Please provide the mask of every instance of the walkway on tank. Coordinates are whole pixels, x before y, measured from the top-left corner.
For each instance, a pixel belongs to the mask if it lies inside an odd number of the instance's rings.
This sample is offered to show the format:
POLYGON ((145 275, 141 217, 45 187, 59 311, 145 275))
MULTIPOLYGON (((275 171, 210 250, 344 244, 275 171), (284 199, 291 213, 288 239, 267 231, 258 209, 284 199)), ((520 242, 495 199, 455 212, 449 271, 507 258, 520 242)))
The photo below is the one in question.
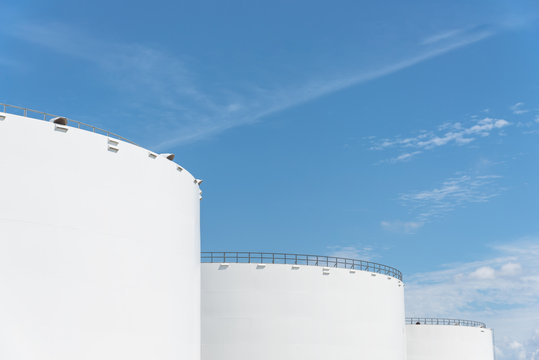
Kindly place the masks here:
POLYGON ((456 319, 440 318, 435 318, 413 317, 406 317, 406 324, 411 325, 441 325, 462 326, 475 327, 486 328, 486 324, 481 322, 469 320, 456 319))
POLYGON ((67 125, 88 131, 100 134, 130 143, 131 144, 138 146, 136 143, 121 136, 103 129, 78 121, 40 111, 8 104, 0 103, 0 111, 9 114, 22 116, 38 120, 49 121, 55 121, 60 119, 65 123, 62 125, 67 125))
POLYGON ((368 261, 338 257, 301 254, 277 253, 253 252, 201 252, 201 263, 256 263, 279 264, 305 265, 342 268, 366 271, 387 275, 402 281, 402 273, 398 270, 392 267, 368 261))

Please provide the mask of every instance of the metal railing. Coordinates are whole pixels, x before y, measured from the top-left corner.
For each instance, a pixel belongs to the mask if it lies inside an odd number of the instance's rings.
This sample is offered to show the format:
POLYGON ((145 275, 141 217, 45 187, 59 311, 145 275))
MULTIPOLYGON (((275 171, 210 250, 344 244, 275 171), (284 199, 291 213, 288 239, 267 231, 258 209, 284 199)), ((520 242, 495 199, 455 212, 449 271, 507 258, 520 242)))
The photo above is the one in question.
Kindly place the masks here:
POLYGON ((406 324, 417 325, 443 325, 462 326, 475 327, 486 328, 486 324, 481 322, 469 320, 456 319, 438 318, 409 317, 406 317, 406 324))
POLYGON ((261 263, 278 264, 307 265, 329 267, 353 269, 372 272, 387 275, 393 277, 402 281, 402 273, 398 270, 392 267, 372 262, 347 258, 327 256, 300 254, 276 253, 254 252, 201 252, 201 263, 261 263))
MULTIPOLYGON (((8 104, 0 103, 0 111, 11 114, 18 115, 35 119, 40 120, 48 121, 59 116, 44 112, 31 109, 8 104)), ((134 145, 138 145, 132 141, 125 138, 109 131, 78 121, 66 118, 68 125, 74 127, 85 130, 111 137, 130 143, 134 145)))

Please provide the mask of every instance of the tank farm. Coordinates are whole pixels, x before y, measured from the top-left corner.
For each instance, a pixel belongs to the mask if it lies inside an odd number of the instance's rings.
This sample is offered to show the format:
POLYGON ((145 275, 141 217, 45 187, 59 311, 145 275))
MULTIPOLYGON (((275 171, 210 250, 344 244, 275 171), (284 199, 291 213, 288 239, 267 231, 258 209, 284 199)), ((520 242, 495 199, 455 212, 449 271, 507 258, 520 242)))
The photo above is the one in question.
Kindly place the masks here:
POLYGON ((153 152, 109 131, 63 117, 12 105, 0 104, 0 359, 17 360, 129 359, 190 360, 323 360, 332 359, 353 360, 494 360, 493 333, 483 322, 436 318, 406 318, 404 297, 405 285, 402 273, 393 267, 363 260, 308 254, 220 251, 200 253, 200 222, 201 182, 175 161, 173 154, 153 152))

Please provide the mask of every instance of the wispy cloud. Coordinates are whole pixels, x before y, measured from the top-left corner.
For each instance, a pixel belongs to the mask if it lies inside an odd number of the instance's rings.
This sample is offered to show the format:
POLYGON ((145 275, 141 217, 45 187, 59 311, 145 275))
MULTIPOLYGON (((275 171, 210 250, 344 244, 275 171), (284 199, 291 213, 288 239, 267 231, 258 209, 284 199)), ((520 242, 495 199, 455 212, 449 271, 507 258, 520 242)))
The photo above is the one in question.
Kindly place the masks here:
POLYGON ((395 221, 381 221, 380 225, 381 225, 383 229, 394 232, 410 234, 414 233, 420 228, 424 225, 424 222, 418 221, 403 221, 397 220, 395 221))
POLYGON ((510 108, 514 114, 518 115, 523 114, 529 112, 529 110, 523 108, 525 104, 522 102, 518 102, 516 103, 510 107, 510 108))
POLYGON ((477 28, 461 33, 457 36, 445 36, 446 41, 439 45, 434 40, 426 41, 431 45, 411 55, 377 67, 352 71, 348 75, 332 77, 329 73, 307 83, 268 87, 263 84, 245 91, 239 91, 231 89, 224 91, 201 87, 197 79, 197 73, 183 61, 164 52, 150 47, 138 44, 117 44, 101 42, 62 26, 29 24, 13 28, 12 34, 23 40, 41 45, 59 53, 84 60, 96 65, 107 73, 112 79, 114 84, 122 87, 132 97, 132 104, 140 105, 134 110, 159 119, 159 124, 162 129, 163 139, 155 144, 156 149, 170 147, 213 135, 233 127, 256 122, 267 116, 346 88, 391 74, 462 47, 482 40, 491 36, 496 32, 493 28, 477 28))
POLYGON ((406 152, 399 155, 393 158, 389 159, 388 163, 389 162, 394 163, 399 162, 403 162, 411 160, 413 157, 417 155, 422 153, 422 151, 413 151, 411 152, 406 152))
POLYGON ((416 222, 423 223, 459 208, 464 207, 469 204, 486 202, 492 198, 498 196, 503 189, 495 182, 501 177, 496 175, 471 175, 465 174, 452 177, 442 182, 440 186, 432 189, 416 191, 408 193, 401 194, 399 198, 405 206, 410 207, 416 214, 416 222))
POLYGON ((347 246, 328 246, 329 256, 332 256, 345 258, 365 260, 370 260, 376 257, 374 253, 374 249, 369 246, 362 246, 351 245, 347 246))
POLYGON ((443 42, 454 41, 457 39, 463 39, 475 33, 483 31, 491 31, 488 26, 484 25, 475 26, 452 29, 431 35, 424 38, 420 43, 422 45, 430 45, 437 44, 443 42))
POLYGON ((427 45, 437 43, 444 40, 451 39, 462 34, 467 30, 463 29, 452 29, 454 30, 450 30, 429 36, 423 39, 421 42, 422 45, 427 45))
POLYGON ((381 228, 387 231, 406 234, 414 234, 426 224, 442 217, 446 214, 474 203, 482 203, 486 202, 502 193, 503 189, 497 182, 502 176, 494 175, 475 175, 463 173, 457 173, 456 175, 445 180, 437 187, 425 190, 419 190, 399 194, 398 199, 402 205, 408 208, 412 220, 384 220, 380 222, 381 228))
POLYGON ((129 112, 141 118, 151 118, 153 130, 165 134, 176 133, 174 142, 162 142, 166 146, 192 141, 204 136, 241 124, 235 114, 242 114, 244 102, 240 95, 229 92, 209 91, 201 88, 197 80, 197 75, 184 60, 152 47, 140 44, 125 44, 100 41, 73 29, 61 25, 49 24, 45 26, 37 24, 25 24, 13 29, 13 35, 25 41, 39 45, 61 54, 84 61, 96 68, 112 87, 117 88, 130 108, 129 112))
MULTIPOLYGON (((255 98, 244 102, 242 106, 243 111, 234 114, 234 119, 223 123, 217 117, 212 120, 213 128, 200 129, 193 138, 195 139, 236 126, 255 122, 267 116, 316 99, 329 94, 397 72, 430 59, 482 40, 494 35, 494 30, 484 30, 471 34, 467 37, 441 47, 435 48, 379 68, 351 73, 347 76, 313 81, 300 85, 269 89, 265 88, 259 88, 251 95, 255 98)), ((176 137, 163 141, 160 145, 173 146, 184 142, 183 137, 176 137)))
POLYGON ((487 117, 475 121, 471 124, 465 126, 462 122, 447 123, 440 126, 435 130, 423 130, 419 132, 419 135, 407 137, 399 137, 380 139, 374 138, 370 138, 371 145, 369 149, 381 151, 381 150, 394 149, 402 153, 388 161, 390 162, 397 162, 410 160, 412 157, 429 150, 452 144, 457 145, 464 145, 472 142, 479 138, 488 136, 494 131, 500 130, 510 125, 507 120, 487 117))
POLYGON ((539 329, 539 262, 539 239, 529 239, 525 241, 494 247, 496 255, 488 259, 471 262, 445 265, 442 270, 414 274, 408 277, 406 291, 406 306, 409 315, 467 318, 487 322, 496 332, 498 359, 518 359, 537 360, 539 349, 538 333, 539 329))

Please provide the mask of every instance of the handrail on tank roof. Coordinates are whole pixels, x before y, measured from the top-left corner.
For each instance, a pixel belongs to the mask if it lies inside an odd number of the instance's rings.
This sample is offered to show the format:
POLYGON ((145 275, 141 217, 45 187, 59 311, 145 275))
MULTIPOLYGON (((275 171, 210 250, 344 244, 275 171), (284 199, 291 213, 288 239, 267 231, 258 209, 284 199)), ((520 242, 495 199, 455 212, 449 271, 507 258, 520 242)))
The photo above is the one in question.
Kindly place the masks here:
POLYGON ((412 317, 407 317, 405 323, 413 325, 443 325, 462 326, 486 328, 486 324, 482 322, 467 320, 458 319, 438 318, 412 317))
POLYGON ((377 263, 361 260, 340 257, 300 254, 278 253, 252 252, 201 252, 201 263, 259 263, 278 264, 307 265, 329 267, 353 269, 388 275, 402 281, 402 273, 395 268, 377 263))
MULTIPOLYGON (((35 110, 14 105, 4 104, 6 103, 0 103, 0 110, 5 113, 9 113, 15 115, 20 115, 21 112, 23 117, 28 117, 34 119, 40 120, 49 121, 54 118, 58 118, 59 116, 35 110)), ((71 122, 77 128, 115 138, 129 143, 138 146, 137 144, 132 141, 125 138, 116 134, 100 128, 78 121, 66 118, 68 126, 71 122)))

